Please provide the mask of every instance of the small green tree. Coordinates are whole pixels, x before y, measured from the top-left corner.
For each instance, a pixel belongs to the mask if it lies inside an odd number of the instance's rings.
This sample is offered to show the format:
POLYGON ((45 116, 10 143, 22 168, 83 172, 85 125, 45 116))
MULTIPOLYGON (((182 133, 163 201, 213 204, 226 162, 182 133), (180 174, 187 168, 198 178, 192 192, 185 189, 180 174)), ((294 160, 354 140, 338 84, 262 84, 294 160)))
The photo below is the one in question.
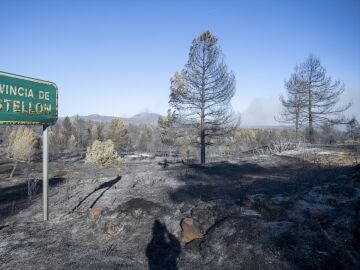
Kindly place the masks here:
POLYGON ((107 140, 102 142, 97 140, 95 140, 92 145, 92 146, 87 148, 85 163, 92 164, 100 168, 113 166, 120 165, 123 163, 123 159, 120 157, 115 149, 114 144, 111 140, 107 140))
POLYGON ((104 138, 112 140, 116 148, 122 150, 126 150, 129 140, 128 135, 128 131, 125 123, 122 119, 118 118, 113 118, 111 122, 105 127, 104 134, 104 138))
POLYGON ((166 117, 159 116, 158 121, 158 125, 160 133, 160 137, 162 145, 166 147, 166 152, 171 152, 175 146, 175 144, 177 136, 175 133, 174 124, 174 112, 173 112, 169 109, 166 117))
POLYGON ((99 140, 101 137, 101 128, 100 124, 96 123, 92 123, 90 130, 91 140, 93 143, 95 140, 99 140))
POLYGON ((73 126, 69 117, 66 116, 62 122, 61 131, 64 137, 64 143, 66 146, 69 139, 73 133, 73 126))

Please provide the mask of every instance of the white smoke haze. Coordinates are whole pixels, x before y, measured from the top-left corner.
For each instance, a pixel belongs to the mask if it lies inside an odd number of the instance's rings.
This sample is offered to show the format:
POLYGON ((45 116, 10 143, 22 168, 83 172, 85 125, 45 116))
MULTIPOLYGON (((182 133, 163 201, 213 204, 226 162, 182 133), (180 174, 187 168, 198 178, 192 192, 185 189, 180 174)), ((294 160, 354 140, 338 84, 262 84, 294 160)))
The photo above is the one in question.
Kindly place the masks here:
POLYGON ((242 117, 242 126, 268 126, 279 125, 279 122, 276 121, 274 117, 280 110, 280 103, 278 97, 274 96, 270 96, 266 98, 257 98, 253 99, 248 107, 241 113, 242 117))
MULTIPOLYGON (((275 118, 280 113, 281 109, 281 105, 279 101, 279 95, 274 94, 266 97, 257 97, 251 100, 249 105, 245 106, 245 110, 240 110, 242 119, 241 126, 245 127, 247 126, 251 127, 256 126, 273 126, 284 125, 276 121, 275 118)), ((340 106, 351 101, 352 105, 348 110, 343 113, 345 117, 351 118, 353 116, 360 118, 360 89, 356 87, 350 87, 345 89, 343 95, 339 103, 339 107, 340 106)), ((283 95, 285 92, 284 88, 283 95)))

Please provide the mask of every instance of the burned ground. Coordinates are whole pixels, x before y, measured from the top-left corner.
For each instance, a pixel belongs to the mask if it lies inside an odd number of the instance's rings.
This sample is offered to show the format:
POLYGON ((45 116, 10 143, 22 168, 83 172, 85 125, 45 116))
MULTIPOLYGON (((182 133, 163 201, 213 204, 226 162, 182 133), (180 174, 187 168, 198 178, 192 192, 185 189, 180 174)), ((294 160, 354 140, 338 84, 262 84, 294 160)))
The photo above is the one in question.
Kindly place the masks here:
POLYGON ((3 157, 0 162, 0 269, 9 269, 306 269, 358 269, 360 261, 360 168, 354 164, 323 164, 302 159, 298 156, 285 154, 264 157, 248 155, 227 162, 219 161, 202 166, 174 161, 164 168, 158 164, 162 159, 152 158, 127 160, 119 176, 114 169, 104 169, 97 173, 76 155, 50 162, 49 222, 42 222, 41 180, 41 163, 37 162, 26 172, 26 165, 21 165, 13 179, 6 178, 12 165, 3 157), (182 241, 182 230, 181 223, 184 218, 192 218, 203 236, 186 244, 182 241), (98 218, 92 219, 88 217, 89 208, 98 207, 105 209, 98 218), (33 195, 30 200, 28 194, 28 182, 37 179, 33 195))

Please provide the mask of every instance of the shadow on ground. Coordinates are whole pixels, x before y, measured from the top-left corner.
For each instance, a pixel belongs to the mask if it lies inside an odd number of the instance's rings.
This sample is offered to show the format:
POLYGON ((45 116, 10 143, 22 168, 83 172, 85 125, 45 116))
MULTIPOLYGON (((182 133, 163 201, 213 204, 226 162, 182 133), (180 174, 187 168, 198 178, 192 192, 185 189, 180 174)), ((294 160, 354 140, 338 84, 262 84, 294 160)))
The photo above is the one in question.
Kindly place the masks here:
POLYGON ((268 163, 251 163, 237 164, 226 162, 188 166, 178 170, 177 178, 184 184, 170 191, 169 196, 174 202, 187 204, 188 216, 198 221, 200 228, 204 234, 204 238, 185 246, 184 253, 188 252, 189 259, 194 254, 200 254, 204 264, 210 267, 215 263, 220 263, 219 268, 229 268, 228 262, 233 266, 235 262, 247 269, 358 269, 360 257, 355 245, 360 237, 360 211, 360 203, 357 189, 359 184, 359 166, 352 167, 332 166, 319 166, 294 160, 290 162, 276 163, 276 167, 268 163), (274 264, 274 268, 268 267, 270 262, 274 264), (222 258, 221 262, 212 258, 222 258), (253 252, 259 255, 254 256, 253 252))
POLYGON ((151 242, 148 245, 146 249, 146 255, 148 259, 149 269, 152 270, 177 270, 177 258, 181 252, 181 248, 180 243, 173 234, 168 231, 165 225, 160 222, 159 220, 155 220, 153 227, 153 233, 151 242))
POLYGON ((341 175, 350 169, 347 167, 328 167, 324 168, 318 167, 308 164, 304 164, 300 167, 296 165, 292 167, 287 164, 283 166, 275 167, 260 166, 259 164, 246 163, 244 164, 237 164, 225 162, 202 165, 190 165, 185 169, 179 170, 176 178, 186 184, 170 192, 170 196, 173 201, 178 203, 195 199, 200 199, 204 201, 209 201, 221 199, 235 200, 247 195, 263 193, 267 195, 272 195, 299 192, 300 189, 309 189, 323 182, 332 181, 334 176, 341 175))
POLYGON ((80 199, 79 203, 69 212, 72 213, 81 206, 82 203, 92 195, 98 191, 103 189, 103 192, 101 192, 91 205, 90 208, 93 208, 98 200, 103 196, 106 191, 107 191, 117 183, 121 178, 121 176, 117 176, 115 179, 111 180, 108 181, 101 184, 90 193, 87 195, 81 200, 80 199))
MULTIPOLYGON (((13 186, 4 188, 0 188, 0 216, 3 218, 16 214, 17 212, 31 202, 29 199, 28 188, 28 183, 26 182, 13 186)), ((42 193, 42 179, 32 183, 35 185, 32 188, 32 198, 42 193)), ((49 186, 52 187, 62 184, 66 178, 60 177, 54 177, 49 179, 49 186)))
POLYGON ((206 201, 221 199, 235 199, 245 194, 250 190, 255 191, 256 188, 259 193, 266 183, 266 191, 268 192, 272 189, 275 193, 277 189, 281 189, 283 184, 280 178, 278 179, 272 174, 272 170, 261 166, 257 164, 248 163, 242 164, 235 164, 227 162, 223 162, 219 163, 203 165, 189 165, 185 173, 182 171, 176 176, 179 180, 185 183, 185 185, 175 190, 170 196, 177 203, 188 200, 199 199, 206 201))

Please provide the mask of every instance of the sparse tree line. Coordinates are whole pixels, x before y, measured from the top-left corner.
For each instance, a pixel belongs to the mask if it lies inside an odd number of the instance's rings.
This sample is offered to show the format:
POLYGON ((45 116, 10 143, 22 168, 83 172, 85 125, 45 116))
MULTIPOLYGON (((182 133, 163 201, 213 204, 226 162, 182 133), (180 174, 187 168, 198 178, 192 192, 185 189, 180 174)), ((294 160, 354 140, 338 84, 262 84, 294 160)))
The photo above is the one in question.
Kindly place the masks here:
MULTIPOLYGON (((199 149, 201 165, 205 163, 206 150, 209 145, 219 145, 215 149, 213 146, 210 151, 235 151, 254 146, 260 147, 272 144, 280 138, 275 131, 249 130, 239 129, 239 120, 232 112, 230 102, 235 93, 235 76, 233 72, 229 71, 218 43, 218 39, 211 32, 206 31, 193 40, 189 53, 188 60, 183 70, 177 72, 170 80, 170 91, 169 104, 173 111, 168 113, 168 121, 163 123, 169 130, 171 126, 177 131, 162 132, 163 136, 171 138, 164 141, 169 142, 178 137, 186 137, 190 143, 199 149)), ((327 73, 326 69, 322 66, 318 57, 311 55, 304 62, 296 66, 294 71, 289 80, 285 81, 286 97, 279 97, 284 110, 278 120, 285 123, 291 123, 294 127, 294 132, 290 130, 286 136, 279 134, 284 138, 294 143, 301 141, 332 143, 345 140, 342 132, 333 127, 339 124, 346 124, 354 140, 359 137, 359 125, 356 119, 347 119, 341 114, 350 108, 351 104, 339 105, 341 95, 344 91, 344 84, 338 80, 333 80, 327 73)))
POLYGON ((319 58, 313 55, 310 55, 303 63, 295 66, 294 70, 289 79, 285 82, 286 96, 281 96, 280 99, 283 109, 281 115, 277 119, 278 121, 292 124, 294 127, 297 141, 298 141, 300 132, 305 132, 305 139, 311 143, 319 142, 322 138, 315 133, 327 132, 333 134, 333 126, 341 124, 346 124, 353 135, 353 140, 359 136, 359 125, 356 119, 347 119, 342 113, 351 107, 351 103, 340 105, 340 99, 341 95, 344 91, 344 83, 339 80, 333 80, 321 63, 319 58))
MULTIPOLYGON (((285 83, 286 95, 280 97, 283 110, 277 120, 292 125, 294 129, 249 129, 239 128, 240 118, 233 113, 230 102, 235 93, 236 84, 234 72, 228 70, 217 37, 207 30, 193 40, 186 65, 181 71, 177 71, 170 80, 169 104, 171 108, 166 116, 158 118, 158 126, 146 125, 128 125, 119 118, 115 118, 109 123, 86 121, 78 117, 72 119, 66 117, 50 128, 49 136, 50 148, 50 158, 57 158, 65 153, 78 152, 83 154, 87 150, 87 161, 91 162, 98 156, 100 168, 110 160, 118 160, 118 155, 134 152, 149 152, 166 156, 175 153, 187 159, 200 153, 200 161, 203 165, 206 161, 206 152, 218 154, 229 153, 234 154, 255 148, 266 146, 282 138, 294 142, 302 141, 327 143, 342 142, 347 139, 358 140, 360 136, 360 126, 356 118, 346 119, 342 114, 351 104, 339 106, 340 97, 344 90, 344 85, 340 80, 333 81, 317 57, 310 55, 306 61, 296 66, 290 77, 285 83), (340 131, 333 127, 338 124, 347 124, 347 130, 340 131), (100 150, 109 153, 107 157, 101 156, 100 150)), ((2 139, 7 147, 8 156, 17 162, 30 161, 36 153, 40 139, 33 130, 26 127, 11 128, 2 126, 2 139)))
MULTIPOLYGON (((77 116, 73 119, 66 117, 49 128, 49 153, 50 159, 58 159, 65 155, 82 155, 87 163, 92 163, 100 167, 105 167, 111 163, 122 162, 120 155, 132 152, 152 152, 161 151, 161 142, 158 128, 151 125, 142 126, 130 125, 126 125, 124 121, 119 118, 113 118, 110 123, 101 123, 93 121, 86 121, 77 116)), ((12 177, 19 162, 28 163, 41 157, 41 128, 28 126, 0 126, 0 139, 3 152, 6 152, 7 157, 14 161, 14 165, 10 177, 12 177)))
POLYGON ((71 150, 83 150, 90 146, 97 141, 104 141, 111 140, 113 143, 116 151, 120 153, 139 152, 155 152, 160 142, 157 138, 158 131, 156 127, 149 125, 140 126, 134 125, 128 125, 120 118, 113 118, 111 122, 107 123, 97 122, 88 120, 84 120, 78 117, 71 119, 66 116, 63 120, 59 121, 56 125, 52 126, 49 134, 50 138, 50 144, 55 147, 50 151, 54 151, 54 155, 61 152, 71 150))
MULTIPOLYGON (((105 167, 110 163, 117 162, 122 163, 121 155, 128 154, 132 152, 149 153, 166 157, 172 155, 178 156, 184 160, 194 159, 198 154, 198 149, 195 143, 197 136, 189 132, 181 131, 181 136, 177 135, 179 127, 174 124, 173 114, 169 111, 167 116, 159 117, 158 126, 146 125, 148 126, 126 125, 120 118, 115 118, 109 123, 102 123, 76 118, 71 120, 67 117, 50 128, 49 137, 49 143, 50 159, 56 159, 65 155, 74 153, 83 155, 86 153, 85 159, 86 163, 93 163, 100 167, 105 167)), ((237 128, 233 133, 213 141, 214 146, 209 149, 209 153, 218 156, 237 155, 242 152, 265 147, 279 140, 291 142, 295 142, 295 139, 304 140, 304 136, 297 135, 294 129, 287 128, 275 129, 237 128)), ((10 176, 12 176, 19 162, 29 163, 33 160, 41 158, 41 129, 37 127, 10 126, 0 128, 0 137, 1 143, 7 156, 15 162, 10 176)), ((348 124, 346 130, 338 130, 332 126, 326 125, 315 130, 315 135, 320 143, 327 144, 358 140, 360 139, 360 125, 354 117, 348 124)))

